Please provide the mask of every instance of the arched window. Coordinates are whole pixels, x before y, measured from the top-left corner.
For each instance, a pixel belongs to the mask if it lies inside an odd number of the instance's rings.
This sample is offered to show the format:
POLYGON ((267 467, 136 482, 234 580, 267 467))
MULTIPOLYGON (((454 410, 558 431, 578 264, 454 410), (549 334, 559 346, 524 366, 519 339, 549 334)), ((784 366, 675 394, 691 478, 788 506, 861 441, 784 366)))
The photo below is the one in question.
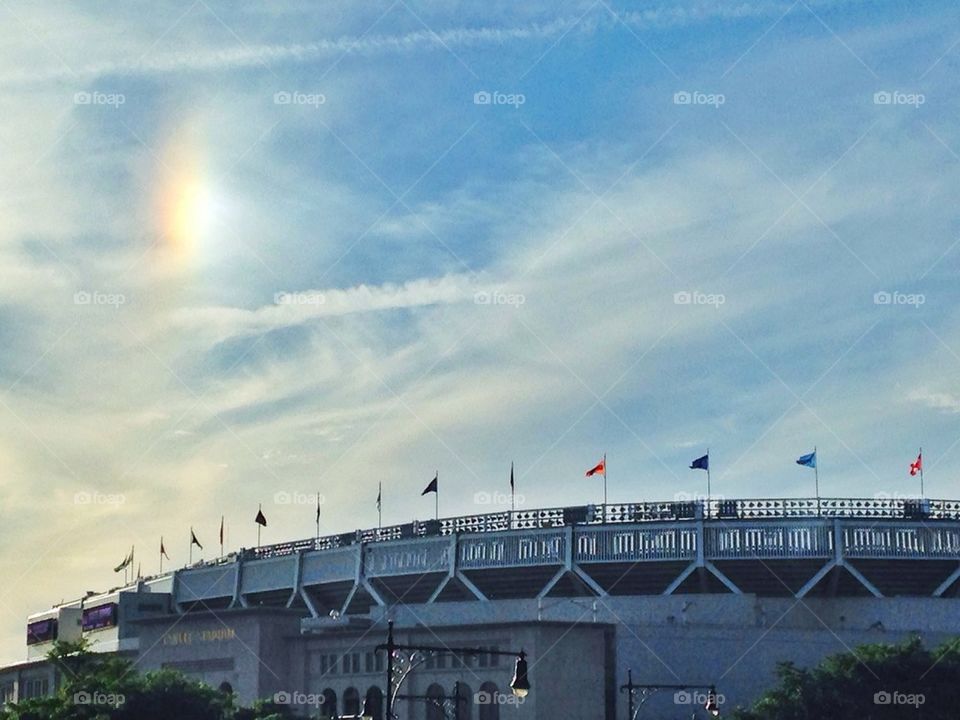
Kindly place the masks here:
POLYGON ((350 716, 355 716, 360 714, 360 698, 358 690, 354 687, 350 687, 344 692, 343 699, 343 714, 350 716))
POLYGON ((383 693, 380 688, 376 686, 372 686, 368 690, 365 697, 365 706, 366 714, 374 720, 383 720, 383 693))
POLYGON ((471 720, 473 716, 473 699, 472 692, 469 685, 459 681, 455 686, 455 691, 456 707, 454 715, 457 720, 471 720))
POLYGON ((425 710, 425 720, 446 720, 444 709, 444 702, 445 698, 443 688, 437 684, 431 684, 426 691, 425 710))
POLYGON ((331 689, 329 688, 324 690, 322 694, 324 698, 320 713, 322 718, 334 718, 337 714, 337 694, 331 689))
POLYGON ((489 681, 482 684, 476 699, 477 700, 479 720, 500 720, 500 710, 499 697, 500 693, 495 683, 489 681))

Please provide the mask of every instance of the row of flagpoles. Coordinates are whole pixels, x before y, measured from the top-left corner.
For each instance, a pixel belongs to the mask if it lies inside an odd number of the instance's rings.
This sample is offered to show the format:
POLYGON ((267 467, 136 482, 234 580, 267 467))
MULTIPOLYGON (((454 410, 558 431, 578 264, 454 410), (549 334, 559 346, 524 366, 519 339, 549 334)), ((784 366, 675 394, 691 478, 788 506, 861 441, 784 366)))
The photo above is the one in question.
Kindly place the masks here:
MULTIPOLYGON (((813 451, 798 458, 795 463, 815 470, 815 498, 820 499, 817 449, 814 447, 813 451)), ((600 462, 586 471, 585 477, 603 475, 603 504, 607 505, 607 457, 605 452, 600 462)), ((689 469, 704 470, 707 475, 707 501, 711 499, 710 463, 709 448, 706 453, 690 462, 689 469)), ((439 521, 439 472, 437 471, 421 493, 421 497, 433 493, 435 500, 435 519, 439 521)), ((909 472, 911 476, 920 476, 920 496, 924 495, 922 448, 918 452, 917 459, 909 464, 909 472)), ((125 571, 125 582, 128 568, 132 572, 136 548, 132 547, 130 552, 114 570, 116 572, 125 571)), ((260 504, 254 521, 257 526, 257 546, 260 546, 262 528, 267 527, 267 519, 260 504)), ((191 565, 194 545, 202 551, 203 547, 191 525, 190 529, 189 562, 191 565)), ((509 481, 511 500, 511 509, 515 511, 515 485, 514 466, 511 462, 509 481)), ((224 557, 225 531, 225 518, 221 516, 219 535, 220 557, 224 557)), ((382 483, 379 483, 376 504, 378 515, 378 527, 382 527, 382 483)), ((161 535, 159 550, 160 573, 163 573, 163 559, 171 560, 166 551, 163 537, 161 535)), ((316 526, 316 536, 320 537, 321 496, 318 491, 315 520, 316 526)), ((139 564, 135 578, 141 577, 139 564)))

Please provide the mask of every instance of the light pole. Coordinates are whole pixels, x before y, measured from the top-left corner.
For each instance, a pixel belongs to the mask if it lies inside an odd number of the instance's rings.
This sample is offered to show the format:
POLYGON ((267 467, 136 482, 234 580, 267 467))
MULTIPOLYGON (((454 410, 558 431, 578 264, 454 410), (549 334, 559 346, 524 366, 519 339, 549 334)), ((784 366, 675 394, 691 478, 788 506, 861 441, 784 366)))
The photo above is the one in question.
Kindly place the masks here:
POLYGON ((467 655, 471 656, 492 655, 515 657, 516 662, 510 686, 515 696, 519 698, 526 697, 530 689, 526 656, 525 651, 503 651, 478 648, 419 645, 410 645, 397 643, 394 638, 394 623, 391 619, 388 623, 387 642, 376 646, 376 652, 384 651, 387 653, 386 664, 386 720, 393 720, 397 717, 393 712, 394 701, 400 698, 399 691, 401 685, 411 671, 431 657, 439 655, 467 655), (401 664, 398 678, 395 670, 395 660, 399 660, 401 664))
POLYGON ((628 720, 634 720, 645 703, 652 695, 661 690, 674 690, 678 691, 697 690, 706 690, 706 701, 703 707, 711 717, 719 717, 720 713, 717 694, 715 686, 702 684, 638 684, 633 682, 632 675, 632 669, 628 668, 628 682, 620 687, 620 691, 628 693, 628 720), (639 702, 635 702, 637 691, 639 691, 639 702))

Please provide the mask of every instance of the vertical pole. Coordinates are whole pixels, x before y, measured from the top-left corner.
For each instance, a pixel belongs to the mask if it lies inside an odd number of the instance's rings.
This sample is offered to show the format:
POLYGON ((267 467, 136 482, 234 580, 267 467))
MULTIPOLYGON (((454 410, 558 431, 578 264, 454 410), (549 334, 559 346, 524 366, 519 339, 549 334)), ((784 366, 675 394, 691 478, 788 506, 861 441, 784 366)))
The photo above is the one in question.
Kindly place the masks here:
POLYGON ((320 493, 318 489, 316 499, 317 503, 316 514, 316 536, 318 540, 320 536, 320 493))
POLYGON ((628 669, 628 681, 627 685, 628 689, 628 716, 629 720, 633 720, 634 716, 634 689, 632 679, 632 669, 628 669))
POLYGON ((382 528, 382 481, 378 485, 378 528, 382 528))
POLYGON ((193 535, 192 526, 191 528, 191 532, 189 544, 189 565, 192 565, 192 555, 193 539, 193 535))
POLYGON ((815 481, 815 488, 818 517, 821 513, 819 485, 819 478, 818 474, 819 462, 819 457, 817 453, 817 447, 814 445, 814 459, 815 481))
POLYGON ((607 492, 607 461, 606 454, 605 452, 603 457, 604 475, 604 522, 606 518, 607 492))
POLYGON ((514 469, 514 465, 512 461, 511 466, 510 484, 511 488, 511 512, 515 514, 515 490, 514 469))
POLYGON ((392 711, 393 699, 392 685, 393 675, 393 659, 394 647, 393 620, 388 620, 388 634, 386 646, 387 657, 386 662, 386 720, 394 720, 394 716, 392 711))
POLYGON ((435 518, 438 522, 439 518, 439 490, 438 473, 438 469, 435 474, 435 479, 437 479, 437 487, 435 493, 435 518))
POLYGON ((924 497, 924 482, 923 471, 922 450, 922 446, 919 450, 918 456, 920 459, 920 466, 919 473, 920 475, 921 501, 924 497))
POLYGON ((708 518, 710 511, 711 493, 711 489, 710 460, 709 456, 710 452, 709 448, 707 448, 707 476, 708 484, 707 501, 706 514, 708 518))

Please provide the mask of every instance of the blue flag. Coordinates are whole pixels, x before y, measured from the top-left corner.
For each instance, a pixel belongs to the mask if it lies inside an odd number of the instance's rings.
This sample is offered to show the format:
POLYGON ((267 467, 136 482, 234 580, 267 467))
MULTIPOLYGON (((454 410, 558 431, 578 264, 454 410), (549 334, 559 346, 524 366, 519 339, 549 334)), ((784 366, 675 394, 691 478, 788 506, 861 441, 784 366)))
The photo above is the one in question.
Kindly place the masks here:
POLYGON ((799 457, 796 461, 797 464, 800 465, 813 468, 816 468, 816 451, 799 457))
POLYGON ((690 465, 690 469, 698 469, 709 470, 709 456, 710 455, 706 454, 694 460, 690 465))

